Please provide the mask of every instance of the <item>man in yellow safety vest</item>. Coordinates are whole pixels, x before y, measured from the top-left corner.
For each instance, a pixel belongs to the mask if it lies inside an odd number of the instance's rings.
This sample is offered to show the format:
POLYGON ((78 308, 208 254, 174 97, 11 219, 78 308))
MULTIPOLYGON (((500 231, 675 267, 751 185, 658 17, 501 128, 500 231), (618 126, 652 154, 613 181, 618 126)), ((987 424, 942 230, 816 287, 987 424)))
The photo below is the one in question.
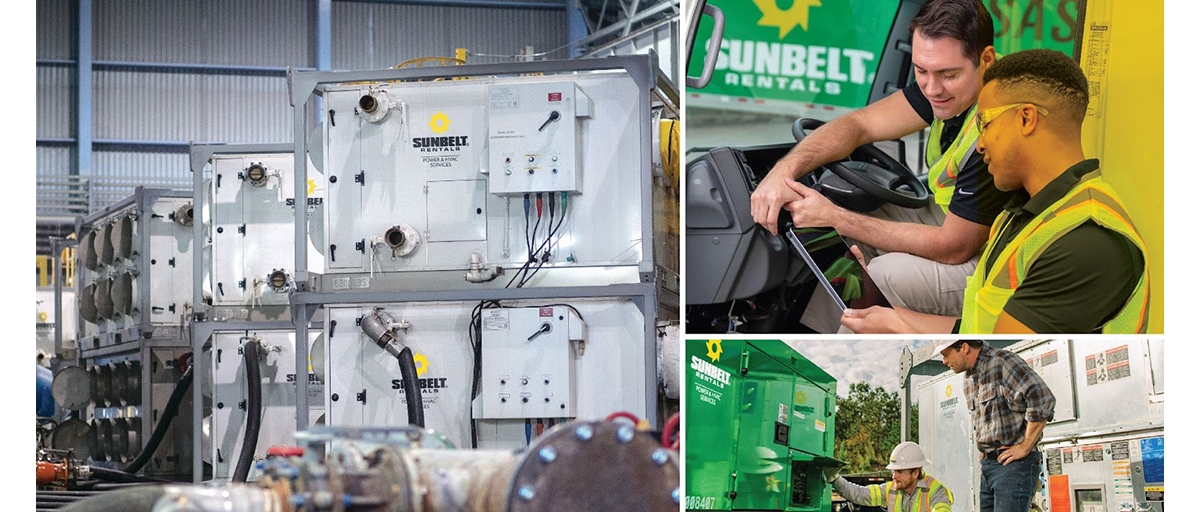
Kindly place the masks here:
MULTIPOLYGON (((956 315, 961 309, 966 280, 975 268, 989 228, 1011 195, 996 188, 981 156, 974 151, 978 132, 973 121, 983 73, 996 61, 993 18, 981 0, 928 0, 912 20, 912 61, 916 82, 872 104, 839 117, 814 130, 773 166, 751 195, 751 211, 756 222, 775 234, 781 209, 786 206, 796 227, 833 227, 846 238, 861 244, 868 258, 868 273, 891 304, 931 314, 956 315), (856 147, 869 143, 897 139, 920 131, 930 127, 929 143, 924 154, 932 200, 924 208, 912 209, 887 204, 867 214, 841 208, 817 191, 795 180, 821 166, 847 157, 856 147)), ((838 312, 829 311, 832 302, 811 304, 801 322, 821 332, 837 330, 838 312)), ((825 300, 823 292, 813 295, 815 301, 825 300)))
POLYGON ((968 282, 961 319, 879 307, 844 312, 842 324, 858 333, 903 332, 948 333, 1146 333, 1150 316, 1150 289, 1145 245, 1117 193, 1101 179, 1099 160, 1084 158, 1080 132, 1088 103, 1088 82, 1081 69, 1069 56, 1053 50, 1025 50, 1001 59, 985 73, 976 122, 981 135, 977 144, 999 189, 1024 191, 1012 200, 995 222, 978 266, 968 282))
POLYGON ((892 480, 883 484, 864 486, 857 485, 837 475, 836 470, 827 471, 826 477, 842 497, 855 504, 869 506, 886 507, 887 512, 950 512, 953 501, 952 492, 937 480, 925 473, 922 468, 930 463, 919 444, 905 441, 893 449, 886 468, 892 471, 892 480))

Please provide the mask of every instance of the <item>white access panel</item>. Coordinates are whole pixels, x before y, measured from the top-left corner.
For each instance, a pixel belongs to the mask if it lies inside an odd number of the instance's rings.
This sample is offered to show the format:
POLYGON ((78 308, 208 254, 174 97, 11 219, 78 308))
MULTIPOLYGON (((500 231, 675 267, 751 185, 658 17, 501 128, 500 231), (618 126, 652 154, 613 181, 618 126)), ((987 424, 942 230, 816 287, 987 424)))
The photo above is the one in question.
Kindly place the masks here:
MULTIPOLYGON (((294 159, 292 154, 267 153, 263 154, 217 154, 210 159, 213 179, 209 181, 212 201, 208 213, 208 231, 212 244, 212 276, 209 288, 215 306, 246 306, 287 305, 295 274, 294 236, 294 159), (282 283, 272 283, 271 275, 280 270, 285 278, 282 283)), ((323 207, 325 192, 325 180, 309 162, 306 214, 309 234, 308 253, 309 271, 320 273, 324 270, 324 258, 319 248, 324 246, 324 230, 323 207)))
MULTIPOLYGON (((140 255, 143 264, 149 264, 150 309, 149 314, 151 324, 182 325, 184 316, 189 312, 184 309, 191 304, 193 287, 193 253, 192 249, 193 233, 190 224, 185 226, 175 220, 177 213, 192 206, 191 198, 160 198, 150 207, 149 218, 150 255, 140 255)), ((137 279, 146 278, 144 272, 137 279)))
POLYGON ((955 493, 954 511, 970 511, 977 510, 979 471, 978 451, 975 446, 970 414, 963 391, 964 378, 962 374, 947 372, 919 385, 917 392, 919 415, 919 442, 933 466, 927 470, 955 493))
POLYGON ((1069 421, 1077 419, 1075 390, 1076 372, 1073 364, 1072 341, 1065 340, 1051 340, 1020 351, 1019 354, 1046 383, 1056 399, 1054 417, 1048 426, 1061 422, 1069 421))
MULTIPOLYGON (((211 353, 212 373, 212 441, 209 454, 215 479, 226 480, 231 477, 240 452, 245 433, 247 419, 245 405, 248 395, 245 363, 241 348, 248 339, 257 339, 266 351, 260 358, 262 416, 260 433, 255 452, 256 459, 262 459, 271 445, 294 445, 296 403, 295 396, 295 331, 258 331, 226 332, 214 333, 211 353)), ((309 373, 309 422, 315 425, 322 420, 324 384, 316 373, 309 373)), ((310 332, 310 344, 317 341, 321 332, 310 332)))
MULTIPOLYGON (((477 252, 485 265, 500 265, 512 270, 529 260, 529 246, 545 244, 550 250, 542 272, 558 268, 638 264, 653 233, 645 232, 643 185, 653 180, 651 163, 641 157, 652 143, 651 112, 640 112, 641 92, 626 73, 572 74, 569 80, 553 76, 485 77, 477 79, 333 86, 323 94, 328 122, 323 124, 325 177, 328 187, 326 273, 368 274, 363 279, 330 279, 333 290, 369 288, 379 273, 423 271, 466 270, 477 252), (379 109, 368 115, 359 108, 365 98, 378 98, 379 109), (506 157, 513 174, 522 182, 502 180, 506 157), (543 206, 540 218, 535 205, 540 192, 543 206), (555 110, 560 117, 541 127, 555 110), (529 208, 525 203, 525 191, 531 191, 529 208)), ((595 278, 607 284, 613 277, 597 273, 595 278)), ((460 286, 462 275, 449 276, 460 286)))
POLYGON ((401 334, 402 345, 412 349, 422 398, 425 426, 449 437, 460 448, 470 441, 469 400, 472 384, 472 353, 467 334, 472 305, 431 303, 427 304, 392 304, 376 306, 331 307, 327 313, 328 367, 329 389, 323 400, 329 405, 329 425, 366 426, 404 425, 408 423, 407 403, 398 360, 368 338, 358 325, 358 320, 378 307, 397 321, 405 321, 411 324, 406 334, 401 334))
MULTIPOLYGON (((364 315, 380 308, 398 322, 407 321, 410 327, 399 336, 403 345, 412 348, 420 381, 424 383, 423 400, 426 427, 444 434, 458 447, 471 447, 471 419, 473 410, 480 448, 508 449, 526 446, 525 419, 484 419, 481 398, 471 401, 473 354, 468 335, 472 312, 478 301, 330 306, 327 311, 325 361, 328 378, 324 402, 328 408, 328 425, 381 426, 404 424, 407 420, 406 398, 403 394, 397 360, 367 338, 356 323, 364 315), (356 395, 365 392, 365 404, 356 395)), ((546 411, 545 421, 575 418, 600 419, 620 410, 643 414, 647 409, 647 386, 655 386, 654 367, 647 367, 643 344, 630 342, 644 339, 644 319, 634 301, 613 299, 569 300, 579 312, 585 343, 570 342, 570 372, 574 372, 574 413, 546 411)), ((536 319, 541 306, 561 310, 565 306, 513 301, 513 311, 531 309, 536 319)), ((490 372, 487 358, 480 372, 490 372)))
POLYGON ((580 192, 581 174, 579 152, 580 140, 579 127, 580 119, 591 118, 591 103, 587 95, 577 89, 574 82, 549 82, 520 84, 494 84, 488 89, 489 163, 491 192, 501 195, 559 191, 580 192))

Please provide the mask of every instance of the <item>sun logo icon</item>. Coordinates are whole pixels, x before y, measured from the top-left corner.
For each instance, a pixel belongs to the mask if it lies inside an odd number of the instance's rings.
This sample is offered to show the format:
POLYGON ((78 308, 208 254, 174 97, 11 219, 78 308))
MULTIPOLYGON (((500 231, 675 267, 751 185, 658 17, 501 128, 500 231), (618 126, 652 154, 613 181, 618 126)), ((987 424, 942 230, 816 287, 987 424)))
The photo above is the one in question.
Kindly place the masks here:
POLYGON ((416 369, 417 376, 419 377, 423 375, 427 372, 428 364, 428 360, 427 356, 421 353, 414 353, 413 358, 416 369))
POLYGON ((449 128, 450 122, 449 118, 445 113, 438 111, 430 118, 429 125, 430 129, 435 133, 441 134, 446 132, 449 128))
POLYGON ((706 343, 707 353, 706 355, 714 362, 715 362, 719 359, 722 352, 721 340, 717 339, 712 339, 714 340, 710 340, 706 343))
POLYGON ((952 396, 952 392, 953 390, 951 385, 949 384, 948 383, 945 389, 945 396, 948 398, 952 396))
POLYGON ((752 0, 763 15, 757 24, 766 27, 777 27, 779 31, 779 37, 782 41, 796 26, 800 26, 803 30, 807 31, 809 19, 809 11, 811 7, 821 7, 821 0, 795 0, 789 9, 785 10, 779 7, 777 0, 752 0))

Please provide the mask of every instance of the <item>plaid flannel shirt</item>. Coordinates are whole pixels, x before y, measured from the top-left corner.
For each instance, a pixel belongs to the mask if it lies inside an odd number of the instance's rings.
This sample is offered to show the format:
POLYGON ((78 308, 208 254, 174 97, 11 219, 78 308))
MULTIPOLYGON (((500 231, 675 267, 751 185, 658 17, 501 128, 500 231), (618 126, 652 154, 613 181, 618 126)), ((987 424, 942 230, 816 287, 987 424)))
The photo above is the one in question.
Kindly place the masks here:
POLYGON ((1056 399, 1044 380, 1020 356, 1008 351, 994 348, 984 342, 974 366, 966 372, 964 391, 971 414, 977 447, 981 452, 988 453, 1005 446, 1017 445, 1024 437, 1027 422, 1052 421, 1056 399))

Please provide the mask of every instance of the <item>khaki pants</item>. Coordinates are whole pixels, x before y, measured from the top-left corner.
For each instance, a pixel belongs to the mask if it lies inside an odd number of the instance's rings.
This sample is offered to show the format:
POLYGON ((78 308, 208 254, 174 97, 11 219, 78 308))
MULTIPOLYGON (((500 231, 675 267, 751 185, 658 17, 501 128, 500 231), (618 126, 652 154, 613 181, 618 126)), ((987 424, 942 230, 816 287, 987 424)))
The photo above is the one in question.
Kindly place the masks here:
MULTIPOLYGON (((978 263, 978 255, 962 264, 950 265, 905 253, 884 251, 847 239, 848 243, 858 245, 867 261, 867 272, 892 305, 924 313, 957 317, 961 314, 966 283, 978 263)), ((820 333, 852 333, 840 325, 841 312, 834 301, 822 287, 818 286, 801 318, 803 324, 820 333)), ((866 215, 887 220, 940 226, 946 216, 939 205, 931 201, 926 208, 910 209, 887 204, 866 215)))

